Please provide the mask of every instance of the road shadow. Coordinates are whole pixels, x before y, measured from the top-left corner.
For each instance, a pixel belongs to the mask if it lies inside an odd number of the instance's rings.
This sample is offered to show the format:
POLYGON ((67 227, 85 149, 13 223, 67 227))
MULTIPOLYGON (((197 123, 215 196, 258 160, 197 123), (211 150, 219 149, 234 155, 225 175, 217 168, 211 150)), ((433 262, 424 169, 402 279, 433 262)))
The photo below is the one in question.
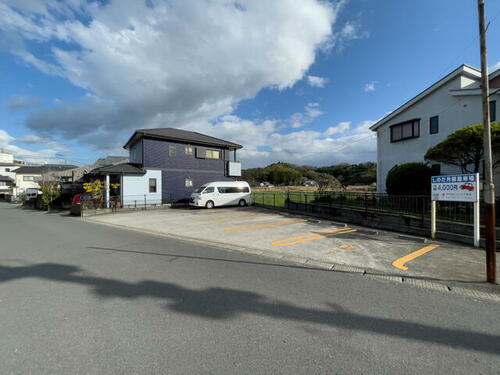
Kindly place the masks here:
POLYGON ((4 282, 30 278, 82 285, 90 288, 95 295, 101 298, 121 298, 132 300, 144 297, 155 298, 164 301, 167 310, 207 319, 218 320, 230 319, 242 314, 251 314, 283 320, 321 325, 353 331, 361 331, 408 340, 413 340, 486 353, 499 354, 500 342, 500 335, 456 329, 446 328, 388 318, 383 318, 346 310, 340 304, 328 303, 325 309, 301 307, 256 293, 247 291, 224 288, 208 288, 197 290, 183 287, 172 283, 149 280, 145 280, 134 283, 116 279, 86 275, 83 269, 71 265, 52 263, 43 263, 25 266, 0 266, 0 282, 4 282))

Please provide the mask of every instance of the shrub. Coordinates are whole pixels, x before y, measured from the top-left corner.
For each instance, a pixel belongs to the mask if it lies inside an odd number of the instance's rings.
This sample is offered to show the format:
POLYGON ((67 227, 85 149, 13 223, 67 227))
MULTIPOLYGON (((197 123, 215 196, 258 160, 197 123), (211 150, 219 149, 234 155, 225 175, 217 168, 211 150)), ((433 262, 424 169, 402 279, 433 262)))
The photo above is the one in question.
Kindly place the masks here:
POLYGON ((408 163, 394 166, 389 172, 386 179, 386 189, 389 195, 420 195, 424 194, 426 195, 430 194, 431 182, 431 177, 433 174, 433 169, 424 163, 408 163))

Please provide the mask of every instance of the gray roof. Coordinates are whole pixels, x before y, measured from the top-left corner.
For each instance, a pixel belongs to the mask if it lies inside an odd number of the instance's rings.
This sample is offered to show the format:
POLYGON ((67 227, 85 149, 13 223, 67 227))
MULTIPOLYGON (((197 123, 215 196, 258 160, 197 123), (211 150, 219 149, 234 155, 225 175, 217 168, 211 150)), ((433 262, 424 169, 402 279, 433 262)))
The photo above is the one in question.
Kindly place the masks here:
POLYGON ((43 174, 49 172, 59 171, 63 171, 69 169, 78 168, 74 165, 58 164, 44 164, 46 165, 32 166, 22 166, 14 171, 17 174, 43 174))
POLYGON ((118 164, 110 166, 106 166, 97 168, 89 172, 89 174, 97 174, 101 175, 108 174, 138 174, 142 175, 146 173, 144 170, 136 165, 129 163, 121 163, 123 164, 118 164))
POLYGON ((9 182, 13 183, 14 181, 11 177, 7 176, 0 175, 0 181, 5 182, 9 182))
POLYGON ((100 158, 96 160, 94 164, 98 166, 106 166, 118 164, 123 163, 125 163, 129 161, 128 157, 124 156, 107 156, 104 158, 100 158))
POLYGON ((125 150, 129 148, 139 139, 144 136, 153 138, 177 141, 180 142, 207 146, 218 147, 233 149, 239 149, 243 147, 238 144, 213 137, 196 132, 189 131, 173 128, 156 128, 154 129, 142 129, 136 130, 132 137, 127 142, 124 146, 125 150))

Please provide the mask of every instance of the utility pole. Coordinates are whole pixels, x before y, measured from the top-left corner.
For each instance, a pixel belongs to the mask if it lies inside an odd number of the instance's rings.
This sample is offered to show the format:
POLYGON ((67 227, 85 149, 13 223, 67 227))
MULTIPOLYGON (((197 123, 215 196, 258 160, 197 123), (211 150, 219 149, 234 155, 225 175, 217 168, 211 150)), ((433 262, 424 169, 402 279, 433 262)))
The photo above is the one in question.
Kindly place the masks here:
POLYGON ((481 72, 482 105, 483 117, 484 159, 485 173, 484 180, 485 230, 486 258, 486 264, 487 282, 492 283, 496 283, 496 228, 495 205, 495 187, 493 183, 491 135, 489 105, 489 87, 487 62, 486 39, 484 8, 484 0, 478 0, 479 29, 480 37, 481 72))

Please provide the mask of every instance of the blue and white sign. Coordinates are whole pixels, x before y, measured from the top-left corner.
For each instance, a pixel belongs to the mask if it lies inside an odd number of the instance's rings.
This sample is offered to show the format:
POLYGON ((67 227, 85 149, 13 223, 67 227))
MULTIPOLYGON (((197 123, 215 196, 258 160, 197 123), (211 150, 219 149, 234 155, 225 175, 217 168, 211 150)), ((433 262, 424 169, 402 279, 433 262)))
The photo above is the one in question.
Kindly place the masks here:
POLYGON ((431 177, 431 190, 432 200, 441 201, 479 202, 479 174, 475 174, 463 174, 457 175, 435 176, 431 177))

